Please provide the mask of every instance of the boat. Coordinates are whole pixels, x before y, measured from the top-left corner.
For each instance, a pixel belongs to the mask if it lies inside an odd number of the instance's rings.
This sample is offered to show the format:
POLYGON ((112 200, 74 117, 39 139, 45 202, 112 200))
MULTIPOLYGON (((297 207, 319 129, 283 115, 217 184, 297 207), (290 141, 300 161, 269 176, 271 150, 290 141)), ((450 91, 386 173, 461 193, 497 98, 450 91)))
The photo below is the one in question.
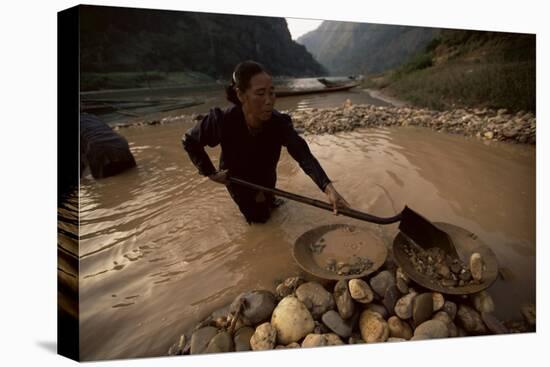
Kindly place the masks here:
POLYGON ((293 90, 284 90, 276 91, 276 96, 279 97, 295 96, 302 95, 312 94, 325 93, 333 92, 344 91, 351 89, 359 85, 359 83, 352 83, 348 84, 340 85, 329 87, 311 89, 293 90))

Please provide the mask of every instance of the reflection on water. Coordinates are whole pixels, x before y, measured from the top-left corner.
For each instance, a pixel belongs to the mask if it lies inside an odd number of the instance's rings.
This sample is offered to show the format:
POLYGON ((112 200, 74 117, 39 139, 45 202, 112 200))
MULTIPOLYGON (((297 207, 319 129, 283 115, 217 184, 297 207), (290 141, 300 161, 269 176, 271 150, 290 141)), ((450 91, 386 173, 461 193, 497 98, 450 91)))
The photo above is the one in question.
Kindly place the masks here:
MULTIPOLYGON (((397 231, 397 225, 378 226, 339 216, 295 202, 288 202, 277 210, 266 225, 247 225, 224 187, 199 176, 181 147, 180 138, 189 125, 175 123, 168 125, 120 130, 129 142, 139 167, 121 175, 97 181, 85 176, 81 181, 80 256, 80 281, 81 351, 84 359, 97 359, 164 355, 174 340, 215 309, 227 304, 242 291, 259 288, 274 289, 276 280, 301 273, 290 252, 294 241, 305 231, 324 224, 345 223, 381 231, 388 247, 397 231)), ((535 301, 535 151, 533 147, 494 143, 487 145, 479 141, 415 128, 366 129, 332 135, 305 136, 311 148, 339 190, 356 209, 380 216, 391 216, 407 205, 433 220, 455 224, 475 233, 497 253, 499 263, 513 276, 498 281, 490 290, 497 306, 496 315, 504 319, 517 317, 520 303, 535 301)), ((284 150, 278 170, 278 188, 323 200, 324 196, 284 150)), ((207 148, 216 166, 220 150, 207 148)))

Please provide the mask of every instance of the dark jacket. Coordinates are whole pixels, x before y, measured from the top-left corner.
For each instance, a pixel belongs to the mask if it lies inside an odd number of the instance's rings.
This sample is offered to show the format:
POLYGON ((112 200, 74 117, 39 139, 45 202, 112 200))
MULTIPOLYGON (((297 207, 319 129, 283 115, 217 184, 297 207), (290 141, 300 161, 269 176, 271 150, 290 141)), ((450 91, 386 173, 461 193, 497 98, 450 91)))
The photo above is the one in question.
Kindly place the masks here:
MULTIPOLYGON (((322 191, 331 182, 317 160, 311 153, 305 141, 298 134, 293 127, 290 116, 274 110, 271 119, 263 124, 262 129, 252 134, 247 127, 241 106, 233 106, 223 110, 217 108, 211 109, 207 116, 185 133, 182 142, 192 161, 202 175, 207 176, 217 172, 204 149, 206 145, 213 147, 221 143, 220 170, 227 169, 230 175, 254 183, 274 189, 276 182, 276 170, 281 151, 281 146, 285 146, 290 154, 322 191)), ((254 200, 250 201, 258 193, 253 190, 230 184, 228 189, 241 210, 246 215, 241 206, 253 205, 254 200)))

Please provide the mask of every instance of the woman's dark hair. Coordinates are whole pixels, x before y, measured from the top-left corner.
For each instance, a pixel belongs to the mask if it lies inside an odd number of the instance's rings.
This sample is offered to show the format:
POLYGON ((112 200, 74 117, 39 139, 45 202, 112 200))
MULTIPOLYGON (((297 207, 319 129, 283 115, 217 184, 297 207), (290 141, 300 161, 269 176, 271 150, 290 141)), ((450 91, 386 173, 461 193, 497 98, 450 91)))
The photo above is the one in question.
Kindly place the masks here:
POLYGON ((251 60, 247 60, 238 64, 233 72, 232 77, 231 84, 226 87, 226 99, 230 102, 236 105, 241 105, 237 95, 236 88, 244 92, 250 87, 250 81, 252 77, 260 73, 264 72, 270 74, 261 64, 251 60))

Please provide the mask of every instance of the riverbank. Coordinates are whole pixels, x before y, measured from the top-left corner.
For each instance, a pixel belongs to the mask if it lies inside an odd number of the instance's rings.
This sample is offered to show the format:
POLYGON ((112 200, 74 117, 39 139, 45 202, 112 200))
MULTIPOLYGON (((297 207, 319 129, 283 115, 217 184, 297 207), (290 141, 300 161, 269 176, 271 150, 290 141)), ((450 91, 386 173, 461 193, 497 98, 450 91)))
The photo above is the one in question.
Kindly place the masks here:
MULTIPOLYGON (((458 109, 443 111, 438 111, 422 108, 403 106, 393 106, 353 105, 348 103, 341 107, 333 108, 318 108, 296 111, 282 111, 291 115, 295 127, 309 134, 331 134, 342 131, 350 131, 355 129, 368 127, 413 126, 425 127, 436 131, 473 137, 485 140, 525 144, 536 144, 536 117, 530 112, 509 113, 506 109, 458 109)), ((133 120, 117 125, 115 129, 133 126, 154 125, 160 125, 172 122, 193 121, 199 120, 204 116, 200 114, 192 114, 174 117, 146 120, 133 120)))

